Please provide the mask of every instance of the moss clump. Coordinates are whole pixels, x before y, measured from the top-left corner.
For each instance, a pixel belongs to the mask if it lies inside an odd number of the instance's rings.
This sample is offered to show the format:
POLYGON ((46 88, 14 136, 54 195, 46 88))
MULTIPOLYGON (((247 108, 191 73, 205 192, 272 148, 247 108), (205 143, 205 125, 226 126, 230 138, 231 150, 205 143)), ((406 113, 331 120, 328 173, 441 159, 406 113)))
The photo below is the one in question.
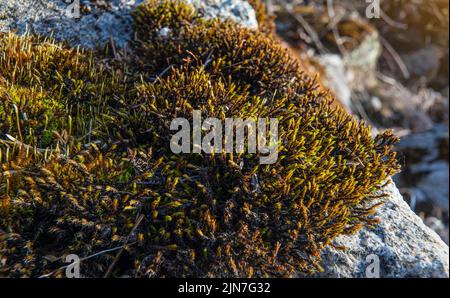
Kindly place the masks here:
POLYGON ((106 106, 114 106, 116 102, 121 100, 120 95, 124 93, 124 85, 118 81, 118 76, 108 72, 104 66, 97 67, 91 53, 74 49, 69 49, 48 39, 33 37, 21 38, 12 34, 0 34, 0 41, 0 94, 2 101, 0 108, 0 134, 4 137, 7 133, 32 147, 49 147, 57 144, 57 138, 64 134, 82 135, 89 132, 89 125, 93 123, 97 125, 106 106))
MULTIPOLYGON (((116 63, 114 69, 104 68, 89 54, 67 49, 50 41, 37 41, 29 37, 1 36, 0 49, 9 55, 0 56, 1 74, 13 59, 22 70, 13 77, 3 75, 0 85, 4 98, 17 97, 14 89, 35 88, 39 93, 25 89, 29 102, 26 106, 33 120, 41 123, 43 114, 59 109, 73 120, 57 118, 32 141, 20 115, 9 108, 0 110, 0 116, 9 121, 0 125, 0 132, 10 134, 16 141, 3 141, 0 146, 2 174, 0 182, 0 275, 17 276, 37 276, 49 273, 63 265, 63 254, 96 255, 82 263, 82 274, 89 276, 118 276, 125 274, 141 277, 200 276, 292 276, 298 272, 314 273, 320 270, 320 250, 340 234, 354 232, 364 225, 373 225, 376 200, 372 195, 398 168, 391 148, 396 139, 389 131, 372 139, 368 126, 357 122, 342 110, 331 105, 332 98, 303 73, 298 63, 270 37, 238 26, 230 22, 208 21, 197 18, 194 9, 178 1, 147 1, 135 13, 136 37, 132 61, 124 65, 116 63), (202 117, 279 118, 279 159, 274 165, 259 165, 259 156, 248 154, 178 155, 170 152, 170 121, 176 117, 191 118, 193 109, 202 111, 202 117), (60 61, 78 61, 75 68, 65 68, 56 62, 44 72, 34 72, 33 63, 46 65, 49 58, 44 53, 27 60, 20 59, 28 48, 37 49, 45 45, 60 61), (48 79, 52 72, 84 83, 79 85, 48 79), (53 99, 40 108, 40 96, 53 99), (54 142, 48 140, 48 131, 57 136, 54 142), (162 28, 170 28, 170 35, 160 33, 162 28), (67 90, 58 97, 55 92, 63 87, 67 90)), ((62 276, 63 272, 57 270, 53 275, 62 276)))

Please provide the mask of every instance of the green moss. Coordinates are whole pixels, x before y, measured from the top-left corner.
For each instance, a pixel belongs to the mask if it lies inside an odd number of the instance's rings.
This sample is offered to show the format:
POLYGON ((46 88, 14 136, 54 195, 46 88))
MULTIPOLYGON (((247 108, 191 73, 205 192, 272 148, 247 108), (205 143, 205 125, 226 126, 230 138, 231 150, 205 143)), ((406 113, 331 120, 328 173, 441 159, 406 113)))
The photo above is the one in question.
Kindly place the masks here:
MULTIPOLYGON (((296 77, 303 79, 297 60, 290 59, 286 51, 272 39, 265 36, 265 34, 241 27, 230 21, 222 22, 218 20, 208 20, 191 18, 179 23, 186 25, 172 31, 169 36, 164 37, 159 35, 160 30, 166 26, 168 21, 161 24, 159 14, 143 13, 151 11, 157 1, 149 1, 138 9, 135 15, 135 21, 136 33, 138 41, 135 45, 136 55, 136 64, 139 72, 148 72, 149 76, 158 76, 160 72, 170 66, 183 64, 187 62, 189 65, 198 66, 205 64, 209 71, 215 72, 228 80, 236 82, 238 86, 244 86, 251 85, 253 93, 261 92, 265 93, 274 92, 274 90, 285 88, 285 84, 296 77)), ((171 11, 164 12, 169 15, 175 15, 176 8, 171 11)), ((171 1, 172 5, 176 5, 177 1, 171 1)))
MULTIPOLYGON (((62 254, 76 254, 85 257, 104 250, 127 244, 123 262, 110 270, 113 276, 128 274, 139 277, 200 276, 293 276, 296 272, 313 273, 321 270, 319 252, 339 234, 356 232, 362 225, 374 225, 375 199, 372 195, 398 168, 391 146, 397 139, 388 131, 372 139, 369 128, 331 104, 332 98, 303 73, 299 65, 270 35, 242 28, 231 22, 205 21, 196 17, 195 10, 180 2, 151 0, 145 3, 135 13, 136 37, 131 61, 110 63, 114 68, 102 66, 91 54, 67 49, 62 45, 27 37, 19 38, 10 34, 0 36, 0 49, 8 55, 0 56, 0 82, 1 98, 15 98, 30 119, 43 127, 39 133, 28 134, 25 123, 9 108, 0 109, 0 117, 8 120, 0 126, 0 131, 17 139, 3 141, 0 145, 2 175, 0 179, 0 262, 0 275, 17 276, 37 276, 51 272, 63 265, 62 254), (259 156, 250 154, 178 155, 170 151, 170 121, 176 117, 191 118, 193 109, 202 111, 202 117, 279 118, 279 160, 273 165, 259 165, 259 156), (44 116, 53 111, 63 116, 50 119, 44 126, 44 116), (172 30, 170 35, 162 37, 159 33, 164 26, 172 30), (25 105, 18 94, 20 89, 27 93, 25 105)), ((107 252, 83 263, 83 275, 103 277, 113 262, 116 252, 107 252)))

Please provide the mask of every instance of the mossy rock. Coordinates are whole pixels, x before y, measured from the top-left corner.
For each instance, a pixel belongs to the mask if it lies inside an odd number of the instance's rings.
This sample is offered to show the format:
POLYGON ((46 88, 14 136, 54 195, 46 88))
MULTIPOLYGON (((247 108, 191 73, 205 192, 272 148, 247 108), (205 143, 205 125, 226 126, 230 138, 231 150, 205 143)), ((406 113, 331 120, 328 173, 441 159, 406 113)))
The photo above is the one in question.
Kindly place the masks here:
POLYGON ((2 175, 0 179, 0 276, 63 276, 64 255, 77 254, 82 258, 81 274, 92 277, 110 276, 167 277, 294 276, 298 273, 313 274, 321 270, 320 251, 338 235, 352 233, 362 227, 375 225, 376 198, 372 194, 399 169, 391 146, 398 139, 389 131, 372 138, 369 127, 332 104, 333 98, 302 71, 299 64, 269 34, 242 28, 229 21, 198 19, 193 8, 181 2, 149 0, 135 11, 136 40, 132 46, 132 56, 129 60, 113 61, 104 53, 93 53, 70 49, 51 40, 28 36, 18 37, 11 33, 0 35, 0 133, 0 159, 2 175), (170 121, 177 117, 191 118, 193 110, 201 110, 203 117, 279 118, 279 157, 274 165, 260 165, 258 154, 173 154, 170 149, 170 121), (161 28, 170 28, 170 35, 160 35, 161 28))

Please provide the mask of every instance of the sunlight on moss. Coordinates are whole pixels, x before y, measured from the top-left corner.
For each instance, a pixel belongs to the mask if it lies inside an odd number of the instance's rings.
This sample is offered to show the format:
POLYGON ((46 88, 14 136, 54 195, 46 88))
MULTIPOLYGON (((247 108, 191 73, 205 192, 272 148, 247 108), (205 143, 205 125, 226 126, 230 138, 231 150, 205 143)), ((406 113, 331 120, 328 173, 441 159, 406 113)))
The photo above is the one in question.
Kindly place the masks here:
MULTIPOLYGON (((334 99, 303 72, 298 62, 268 34, 242 28, 229 21, 205 20, 198 18, 193 8, 180 2, 149 0, 134 12, 136 35, 131 59, 104 65, 102 55, 70 49, 53 41, 7 34, 0 37, 0 91, 0 133, 11 137, 0 141, 0 159, 2 175, 0 179, 0 261, 7 265, 0 268, 0 276, 40 276, 62 267, 64 254, 87 256, 106 249, 128 244, 122 262, 112 269, 113 276, 166 277, 293 276, 299 272, 313 274, 320 270, 320 250, 340 234, 355 232, 364 225, 373 225, 377 199, 372 194, 399 169, 391 147, 398 140, 390 131, 373 138, 368 127, 331 103, 334 99), (280 149, 278 162, 273 165, 259 165, 258 156, 249 154, 177 155, 170 151, 170 121, 177 117, 191 118, 193 110, 201 110, 204 117, 279 118, 280 149), (169 34, 160 34, 162 28, 169 28, 169 34)), ((88 276, 102 277, 113 262, 115 253, 105 253, 86 262, 82 272, 88 276)))

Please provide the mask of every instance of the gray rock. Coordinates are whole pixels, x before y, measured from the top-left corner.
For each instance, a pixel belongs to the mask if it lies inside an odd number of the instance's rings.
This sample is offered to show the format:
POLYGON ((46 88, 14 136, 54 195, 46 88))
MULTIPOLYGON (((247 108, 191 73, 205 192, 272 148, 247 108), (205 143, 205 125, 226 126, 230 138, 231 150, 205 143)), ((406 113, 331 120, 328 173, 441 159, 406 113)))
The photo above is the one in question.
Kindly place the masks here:
POLYGON ((366 35, 361 42, 358 47, 349 52, 345 53, 343 57, 345 67, 349 73, 351 90, 359 91, 364 90, 365 87, 375 84, 376 80, 376 70, 379 57, 382 51, 382 46, 380 41, 378 32, 375 30, 366 35))
POLYGON ((428 80, 431 80, 438 72, 441 63, 440 60, 444 55, 439 48, 440 47, 430 45, 413 52, 402 55, 402 59, 404 62, 411 75, 418 77, 427 77, 428 80))
POLYGON ((436 207, 442 208, 448 212, 449 206, 449 166, 448 161, 443 159, 444 153, 441 152, 444 146, 446 140, 448 145, 448 133, 449 135, 448 125, 436 125, 429 130, 418 133, 413 133, 404 137, 396 148, 400 151, 415 157, 415 161, 410 163, 405 167, 404 172, 397 177, 402 184, 406 184, 410 190, 414 195, 416 201, 421 202, 430 201, 436 207), (410 185, 402 180, 411 180, 412 176, 414 184, 410 185))
MULTIPOLYGON (((318 63, 321 67, 324 85, 332 90, 339 102, 345 106, 349 112, 358 112, 358 108, 356 107, 354 102, 353 93, 364 91, 367 86, 372 86, 376 84, 376 70, 378 59, 382 51, 382 47, 379 38, 378 32, 374 30, 373 32, 368 32, 361 41, 359 45, 353 49, 345 52, 341 55, 335 54, 322 54, 312 58, 312 60, 318 63)), ((357 19, 361 22, 365 22, 363 19, 357 19)))
POLYGON ((245 27, 253 29, 258 29, 258 24, 255 12, 254 10, 248 2, 244 0, 185 0, 186 2, 191 4, 199 9, 199 10, 205 18, 211 18, 230 19, 236 22, 241 24, 245 27))
POLYGON ((333 93, 339 100, 347 109, 348 111, 352 111, 352 105, 351 98, 352 94, 350 88, 349 75, 343 60, 340 55, 334 54, 326 54, 311 58, 320 65, 323 71, 323 82, 325 86, 331 89, 333 93))
MULTIPOLYGON (((104 9, 93 6, 89 0, 72 0, 68 1, 60 0, 0 0, 0 31, 16 30, 19 35, 28 32, 46 36, 52 36, 60 41, 66 41, 72 46, 81 46, 87 48, 93 48, 108 43, 112 39, 118 47, 124 47, 132 37, 132 21, 130 12, 144 0, 110 0, 104 9), (75 4, 81 4, 91 12, 83 13, 75 4)), ((223 19, 229 18, 244 26, 258 28, 255 12, 251 6, 244 0, 185 0, 198 8, 200 13, 206 18, 213 18, 217 17, 223 19)))
POLYGON ((81 1, 82 4, 89 8, 91 12, 87 14, 83 13, 79 8, 80 0, 75 0, 67 1, 73 4, 69 4, 62 0, 23 0, 19 1, 11 0, 0 0, 0 11, 2 11, 3 21, 0 25, 0 31, 16 30, 18 34, 23 34, 27 32, 47 36, 51 36, 60 41, 66 41, 72 46, 80 46, 88 48, 92 48, 109 42, 111 38, 115 41, 116 45, 120 47, 125 46, 131 35, 131 21, 130 12, 143 0, 114 0, 110 2, 108 9, 102 9, 91 7, 89 1, 81 1))
POLYGON ((411 171, 417 170, 421 167, 420 172, 415 173, 418 177, 422 173, 422 177, 418 183, 409 190, 415 193, 417 201, 431 201, 435 207, 441 208, 448 212, 449 206, 449 164, 445 161, 438 161, 428 164, 411 165, 411 171))
POLYGON ((447 226, 439 219, 435 217, 427 217, 424 221, 424 223, 439 235, 444 241, 448 246, 449 240, 449 231, 447 226))
POLYGON ((372 277, 377 274, 376 263, 379 259, 379 277, 387 278, 412 277, 432 277, 449 278, 449 248, 436 233, 426 226, 423 222, 410 208, 403 199, 393 182, 386 187, 384 191, 388 196, 386 203, 379 208, 377 217, 382 221, 374 230, 364 228, 354 235, 341 235, 333 242, 337 246, 344 246, 348 248, 344 251, 329 247, 324 250, 323 255, 325 271, 319 276, 324 277, 372 277))

